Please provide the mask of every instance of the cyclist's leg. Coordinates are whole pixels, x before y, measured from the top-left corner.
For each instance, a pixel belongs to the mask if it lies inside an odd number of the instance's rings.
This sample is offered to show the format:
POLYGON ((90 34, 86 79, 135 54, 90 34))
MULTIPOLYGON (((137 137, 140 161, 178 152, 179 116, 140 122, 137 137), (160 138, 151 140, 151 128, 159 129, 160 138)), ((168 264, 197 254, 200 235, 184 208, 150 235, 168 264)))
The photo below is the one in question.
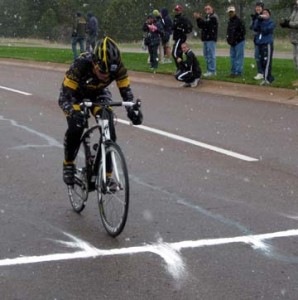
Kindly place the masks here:
POLYGON ((68 117, 67 118, 68 128, 66 131, 64 139, 64 151, 63 174, 63 178, 64 182, 68 185, 73 185, 74 181, 75 167, 74 161, 77 153, 78 148, 80 144, 80 139, 84 129, 83 127, 78 127, 76 122, 72 119, 68 117))

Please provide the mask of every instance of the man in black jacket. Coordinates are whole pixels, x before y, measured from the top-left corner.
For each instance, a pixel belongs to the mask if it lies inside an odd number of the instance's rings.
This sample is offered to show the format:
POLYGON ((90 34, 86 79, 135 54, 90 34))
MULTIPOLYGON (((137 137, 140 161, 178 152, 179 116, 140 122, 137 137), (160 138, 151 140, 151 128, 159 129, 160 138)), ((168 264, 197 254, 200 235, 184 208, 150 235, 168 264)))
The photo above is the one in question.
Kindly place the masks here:
POLYGON ((207 67, 207 72, 203 74, 204 77, 208 77, 216 75, 216 46, 218 31, 218 17, 213 8, 209 3, 203 8, 206 14, 204 18, 200 13, 194 13, 194 17, 196 18, 198 28, 201 29, 201 39, 203 43, 203 52, 207 67))
POLYGON ((177 58, 182 58, 183 53, 181 49, 181 45, 186 42, 188 33, 192 32, 192 25, 191 21, 182 14, 183 10, 182 6, 178 4, 179 5, 176 5, 174 10, 175 12, 175 16, 173 22, 173 35, 174 45, 172 51, 172 55, 174 59, 176 66, 178 72, 179 66, 179 65, 177 61, 177 58))
POLYGON ((179 71, 175 76, 175 77, 178 81, 182 81, 184 82, 183 87, 196 87, 198 84, 200 80, 201 76, 201 69, 198 61, 194 53, 193 52, 186 43, 181 44, 181 49, 187 58, 183 61, 181 58, 177 58, 177 60, 179 67, 179 71))
POLYGON ((231 71, 230 77, 232 78, 241 76, 243 71, 244 58, 245 38, 245 34, 246 32, 244 23, 241 20, 236 14, 236 10, 234 6, 230 6, 227 11, 229 15, 229 20, 227 30, 227 42, 230 46, 231 71))

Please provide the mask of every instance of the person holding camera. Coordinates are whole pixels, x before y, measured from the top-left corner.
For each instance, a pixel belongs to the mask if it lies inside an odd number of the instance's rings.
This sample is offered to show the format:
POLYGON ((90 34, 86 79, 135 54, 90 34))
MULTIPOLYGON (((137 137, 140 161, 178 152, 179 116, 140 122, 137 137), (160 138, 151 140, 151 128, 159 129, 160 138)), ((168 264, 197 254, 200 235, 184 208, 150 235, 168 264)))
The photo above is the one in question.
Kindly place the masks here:
POLYGON ((218 33, 218 25, 219 21, 218 17, 213 8, 210 4, 204 6, 205 16, 200 13, 196 12, 193 14, 196 20, 198 28, 201 30, 201 39, 203 43, 203 53, 206 63, 207 68, 207 72, 202 75, 205 77, 210 77, 216 75, 216 45, 218 33))
POLYGON ((269 9, 264 8, 262 14, 258 16, 257 20, 254 24, 253 30, 257 33, 256 40, 256 44, 258 48, 261 65, 262 69, 262 73, 264 78, 260 85, 268 85, 270 84, 275 80, 271 73, 272 68, 272 64, 274 44, 274 37, 273 35, 275 27, 275 24, 271 18, 271 13, 269 9))
POLYGON ((294 5, 292 13, 288 19, 283 20, 280 24, 281 27, 284 28, 289 28, 290 36, 290 40, 293 45, 293 58, 296 70, 298 73, 298 0, 296 0, 296 2, 294 5))
POLYGON ((262 13, 264 7, 264 3, 262 2, 256 2, 254 14, 251 14, 251 19, 252 19, 250 27, 251 30, 253 30, 253 35, 254 49, 254 55, 256 63, 257 69, 257 73, 255 77, 253 78, 256 80, 261 80, 264 78, 262 72, 262 68, 260 60, 259 52, 259 48, 256 44, 256 40, 258 36, 258 32, 254 31, 253 28, 255 23, 257 22, 258 18, 262 13))

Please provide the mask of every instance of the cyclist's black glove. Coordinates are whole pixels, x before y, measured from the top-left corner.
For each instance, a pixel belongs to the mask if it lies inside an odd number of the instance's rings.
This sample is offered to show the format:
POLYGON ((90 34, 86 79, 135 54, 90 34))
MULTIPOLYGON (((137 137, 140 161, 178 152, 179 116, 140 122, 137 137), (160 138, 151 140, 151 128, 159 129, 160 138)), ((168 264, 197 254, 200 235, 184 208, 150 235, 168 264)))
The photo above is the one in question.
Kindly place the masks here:
POLYGON ((71 119, 75 122, 77 127, 83 127, 85 124, 86 120, 85 116, 82 111, 78 110, 73 110, 70 114, 71 119))
POLYGON ((127 110, 127 114, 128 118, 132 121, 133 125, 141 125, 143 121, 143 116, 142 112, 140 108, 141 104, 141 101, 139 100, 138 99, 136 103, 133 107, 129 107, 127 110))

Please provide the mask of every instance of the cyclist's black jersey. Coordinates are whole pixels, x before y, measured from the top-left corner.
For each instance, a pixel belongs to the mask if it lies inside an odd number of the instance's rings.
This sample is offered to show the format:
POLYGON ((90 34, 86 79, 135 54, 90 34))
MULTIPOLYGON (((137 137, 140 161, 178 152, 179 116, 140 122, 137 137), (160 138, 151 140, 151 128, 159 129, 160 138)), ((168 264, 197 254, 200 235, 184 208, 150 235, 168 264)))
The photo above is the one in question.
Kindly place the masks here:
POLYGON ((99 94, 115 80, 120 92, 120 93, 125 102, 126 95, 131 92, 130 85, 130 81, 128 77, 127 71, 122 62, 120 64, 115 72, 105 73, 100 71, 94 54, 90 53, 83 53, 75 60, 66 73, 62 85, 59 101, 59 106, 62 108, 66 102, 71 102, 72 104, 81 102, 81 99, 86 98, 91 100, 96 98, 99 94))

